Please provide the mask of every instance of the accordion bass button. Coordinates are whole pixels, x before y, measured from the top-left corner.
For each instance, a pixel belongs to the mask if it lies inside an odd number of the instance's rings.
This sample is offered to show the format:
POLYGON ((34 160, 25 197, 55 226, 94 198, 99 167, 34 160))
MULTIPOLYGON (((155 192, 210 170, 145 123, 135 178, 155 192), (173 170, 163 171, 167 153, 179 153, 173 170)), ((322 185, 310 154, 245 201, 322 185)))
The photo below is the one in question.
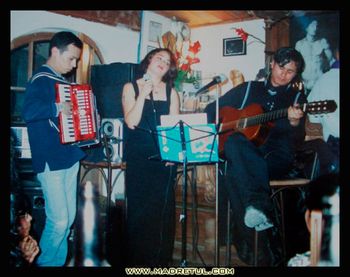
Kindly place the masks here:
POLYGON ((79 110, 79 115, 81 116, 85 116, 86 115, 86 111, 82 109, 79 110))

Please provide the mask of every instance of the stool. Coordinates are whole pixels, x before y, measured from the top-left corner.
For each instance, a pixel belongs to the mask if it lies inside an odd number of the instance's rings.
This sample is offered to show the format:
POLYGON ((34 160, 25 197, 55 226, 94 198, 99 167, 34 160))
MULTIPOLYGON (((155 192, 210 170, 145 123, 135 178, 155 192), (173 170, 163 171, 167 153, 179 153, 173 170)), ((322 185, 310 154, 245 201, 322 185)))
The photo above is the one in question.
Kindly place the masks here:
MULTIPOLYGON (((285 226, 284 207, 283 194, 284 190, 289 189, 299 189, 306 186, 310 181, 310 179, 304 178, 293 178, 295 179, 272 180, 270 182, 270 186, 272 190, 272 193, 270 197, 274 200, 278 195, 279 197, 278 201, 276 206, 279 206, 280 214, 280 224, 282 240, 282 252, 284 262, 286 257, 286 253, 285 230, 285 226)), ((258 233, 259 232, 255 231, 254 238, 254 266, 258 266, 258 233)))
POLYGON ((107 196, 107 206, 106 210, 107 220, 107 227, 110 222, 110 215, 111 199, 112 189, 123 171, 126 167, 126 163, 124 162, 115 163, 101 162, 96 163, 85 161, 81 161, 80 166, 82 166, 86 170, 83 175, 80 179, 80 184, 82 183, 89 172, 93 170, 97 170, 101 173, 106 186, 107 196), (121 170, 117 175, 112 182, 112 169, 119 169, 121 170), (108 174, 106 175, 103 169, 107 169, 108 170, 108 174))

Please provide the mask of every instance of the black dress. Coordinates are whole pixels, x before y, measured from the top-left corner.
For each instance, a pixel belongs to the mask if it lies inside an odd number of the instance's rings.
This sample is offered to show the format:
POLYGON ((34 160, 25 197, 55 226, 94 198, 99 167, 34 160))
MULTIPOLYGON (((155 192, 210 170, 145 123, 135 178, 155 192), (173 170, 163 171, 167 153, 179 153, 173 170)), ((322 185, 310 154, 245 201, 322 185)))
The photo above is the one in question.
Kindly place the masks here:
MULTIPOLYGON (((128 135, 125 147, 126 173, 125 171, 127 211, 126 220, 127 244, 126 246, 127 258, 126 262, 127 266, 167 266, 171 260, 172 256, 175 233, 175 205, 174 188, 176 173, 176 166, 165 166, 165 163, 158 160, 150 160, 149 157, 158 154, 157 136, 145 130, 154 130, 156 126, 160 124, 160 116, 169 114, 170 106, 170 99, 171 87, 167 85, 166 94, 167 101, 152 101, 146 98, 140 123, 134 130, 128 129, 128 135)), ((135 92, 135 97, 138 97, 139 91, 135 80, 133 84, 135 92)))

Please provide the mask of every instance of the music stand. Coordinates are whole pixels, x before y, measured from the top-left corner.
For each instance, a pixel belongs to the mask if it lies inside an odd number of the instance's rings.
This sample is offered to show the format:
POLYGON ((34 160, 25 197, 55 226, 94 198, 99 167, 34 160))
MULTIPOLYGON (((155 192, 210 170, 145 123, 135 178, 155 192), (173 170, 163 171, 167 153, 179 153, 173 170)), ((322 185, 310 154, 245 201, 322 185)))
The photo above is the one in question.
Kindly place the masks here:
POLYGON ((186 256, 187 232, 187 164, 204 164, 219 163, 216 125, 214 124, 203 124, 190 126, 182 120, 180 120, 172 127, 157 126, 157 129, 156 133, 158 137, 160 158, 164 161, 182 164, 183 168, 182 183, 183 187, 182 192, 182 211, 180 216, 180 220, 182 225, 182 245, 180 266, 186 268, 187 264, 186 256))

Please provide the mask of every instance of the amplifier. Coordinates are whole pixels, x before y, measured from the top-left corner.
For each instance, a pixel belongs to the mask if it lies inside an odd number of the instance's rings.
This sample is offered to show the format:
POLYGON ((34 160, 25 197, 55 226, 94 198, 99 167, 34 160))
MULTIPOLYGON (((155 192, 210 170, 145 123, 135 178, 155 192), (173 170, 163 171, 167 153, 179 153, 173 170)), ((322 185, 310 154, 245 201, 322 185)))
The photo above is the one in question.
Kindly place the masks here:
POLYGON ((107 138, 107 144, 104 148, 103 150, 105 158, 107 159, 107 149, 109 154, 110 152, 110 157, 112 162, 120 162, 122 161, 123 153, 123 119, 121 118, 103 118, 101 124, 101 136, 107 138))

